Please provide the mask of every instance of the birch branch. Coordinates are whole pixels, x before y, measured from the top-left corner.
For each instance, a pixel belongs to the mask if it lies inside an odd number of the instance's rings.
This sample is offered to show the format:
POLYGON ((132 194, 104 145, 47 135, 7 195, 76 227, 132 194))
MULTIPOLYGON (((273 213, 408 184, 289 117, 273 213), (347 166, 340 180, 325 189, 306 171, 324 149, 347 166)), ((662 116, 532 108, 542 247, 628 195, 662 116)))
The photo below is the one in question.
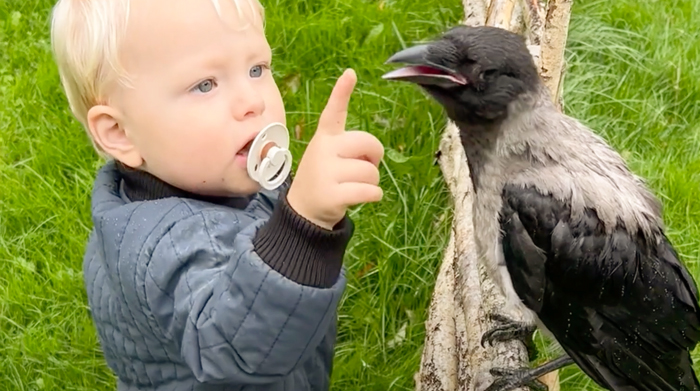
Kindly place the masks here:
POLYGON ((542 62, 540 73, 545 84, 549 89, 555 101, 560 109, 562 108, 561 92, 562 82, 564 74, 564 57, 570 19, 572 0, 550 0, 545 22, 545 27, 542 42, 542 62))
MULTIPOLYGON (((440 167, 452 198, 454 208, 451 235, 443 257, 429 309, 424 349, 422 354, 420 371, 414 376, 417 391, 481 391, 494 381, 489 372, 492 367, 521 367, 529 365, 526 349, 522 342, 513 341, 480 347, 482 334, 492 326, 486 315, 504 308, 505 299, 477 260, 472 213, 472 188, 466 156, 461 145, 458 128, 452 122, 448 122, 440 143, 440 167)), ((554 101, 559 103, 563 74, 565 48, 572 0, 550 0, 546 7, 537 0, 462 0, 465 15, 463 24, 471 26, 489 25, 511 30, 524 36, 542 77, 552 94, 554 101)), ((539 378, 552 391, 559 391, 558 370, 539 378)), ((515 320, 519 320, 517 314, 509 314, 515 320)))

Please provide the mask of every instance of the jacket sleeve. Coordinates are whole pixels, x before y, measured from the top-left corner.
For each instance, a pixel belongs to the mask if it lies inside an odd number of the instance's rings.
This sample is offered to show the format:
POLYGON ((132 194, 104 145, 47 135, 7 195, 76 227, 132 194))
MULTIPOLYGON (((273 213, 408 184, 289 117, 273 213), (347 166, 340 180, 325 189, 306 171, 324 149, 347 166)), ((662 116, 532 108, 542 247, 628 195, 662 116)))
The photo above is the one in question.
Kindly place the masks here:
POLYGON ((316 226, 295 213, 287 203, 284 196, 273 206, 270 218, 254 220, 252 215, 223 208, 206 210, 181 219, 171 227, 154 248, 146 268, 145 287, 145 303, 154 317, 154 322, 170 343, 177 346, 177 352, 201 382, 249 384, 273 382, 290 373, 308 357, 322 340, 335 316, 337 307, 345 286, 345 279, 341 265, 344 252, 353 230, 352 222, 346 217, 332 232, 316 226))

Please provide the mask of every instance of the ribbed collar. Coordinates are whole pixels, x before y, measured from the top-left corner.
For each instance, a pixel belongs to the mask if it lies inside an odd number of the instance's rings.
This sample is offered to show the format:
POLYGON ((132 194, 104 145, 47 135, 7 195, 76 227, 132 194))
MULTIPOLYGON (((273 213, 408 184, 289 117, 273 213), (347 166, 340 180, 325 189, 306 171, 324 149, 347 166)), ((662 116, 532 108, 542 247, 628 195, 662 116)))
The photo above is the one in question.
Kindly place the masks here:
POLYGON ((144 171, 131 168, 117 161, 116 166, 122 177, 123 183, 123 189, 127 197, 132 201, 140 201, 160 199, 170 197, 176 197, 200 200, 239 209, 244 209, 255 195, 251 195, 246 197, 229 197, 207 196, 192 193, 173 186, 163 181, 149 173, 144 171))

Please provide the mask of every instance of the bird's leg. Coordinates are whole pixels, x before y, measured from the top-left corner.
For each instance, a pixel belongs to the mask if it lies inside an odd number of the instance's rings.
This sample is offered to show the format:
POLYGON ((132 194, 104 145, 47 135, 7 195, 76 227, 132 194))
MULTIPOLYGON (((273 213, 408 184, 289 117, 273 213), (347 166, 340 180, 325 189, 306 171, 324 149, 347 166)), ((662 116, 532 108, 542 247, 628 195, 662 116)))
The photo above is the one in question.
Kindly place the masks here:
POLYGON ((531 361, 537 358, 537 350, 532 337, 536 329, 536 325, 523 322, 517 322, 497 313, 488 314, 489 319, 500 324, 485 332, 480 342, 483 348, 487 341, 491 346, 495 341, 504 342, 516 339, 522 341, 526 346, 530 360, 531 361))
POLYGON ((548 387, 537 378, 573 363, 573 360, 566 354, 532 369, 528 368, 500 368, 496 367, 491 369, 490 372, 495 378, 494 382, 484 391, 506 391, 526 386, 535 391, 547 391, 548 387))

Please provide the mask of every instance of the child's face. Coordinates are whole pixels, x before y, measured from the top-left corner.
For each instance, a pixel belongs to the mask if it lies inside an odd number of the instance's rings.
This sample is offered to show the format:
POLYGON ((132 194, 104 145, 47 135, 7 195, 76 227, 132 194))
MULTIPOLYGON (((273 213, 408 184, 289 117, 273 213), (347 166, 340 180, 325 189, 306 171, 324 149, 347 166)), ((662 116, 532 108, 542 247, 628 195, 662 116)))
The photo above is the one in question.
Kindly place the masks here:
POLYGON ((131 15, 121 55, 133 88, 120 87, 111 100, 121 113, 121 125, 143 161, 142 168, 175 186, 200 194, 217 195, 249 194, 258 190, 260 186, 247 175, 245 147, 264 126, 272 122, 286 123, 284 107, 279 90, 270 72, 271 50, 263 33, 260 15, 253 19, 253 10, 246 1, 240 1, 241 17, 237 13, 233 0, 220 0, 221 17, 217 13, 210 0, 131 0, 131 15))

